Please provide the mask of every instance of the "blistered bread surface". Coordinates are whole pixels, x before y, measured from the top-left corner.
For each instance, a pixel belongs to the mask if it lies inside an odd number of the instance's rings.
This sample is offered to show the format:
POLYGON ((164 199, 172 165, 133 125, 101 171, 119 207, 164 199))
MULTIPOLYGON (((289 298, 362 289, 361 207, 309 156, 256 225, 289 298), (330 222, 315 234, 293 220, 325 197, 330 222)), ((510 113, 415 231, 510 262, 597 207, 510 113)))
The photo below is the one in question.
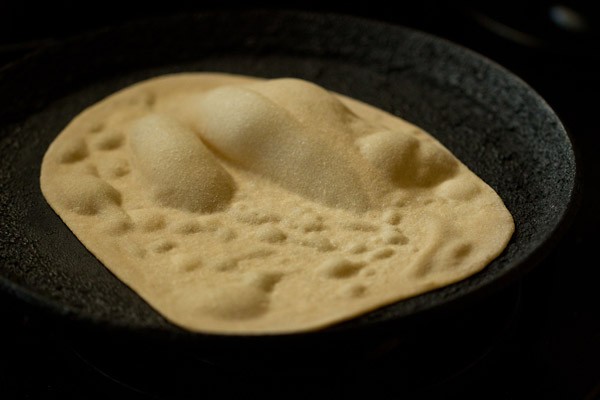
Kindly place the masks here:
POLYGON ((242 76, 207 73, 191 73, 157 77, 123 89, 82 112, 59 134, 46 153, 41 170, 41 187, 46 200, 82 243, 119 278, 171 322, 192 331, 233 334, 287 333, 319 329, 362 314, 373 309, 459 281, 481 270, 504 250, 514 230, 512 217, 497 194, 429 134, 396 116, 299 79, 264 80, 242 76))

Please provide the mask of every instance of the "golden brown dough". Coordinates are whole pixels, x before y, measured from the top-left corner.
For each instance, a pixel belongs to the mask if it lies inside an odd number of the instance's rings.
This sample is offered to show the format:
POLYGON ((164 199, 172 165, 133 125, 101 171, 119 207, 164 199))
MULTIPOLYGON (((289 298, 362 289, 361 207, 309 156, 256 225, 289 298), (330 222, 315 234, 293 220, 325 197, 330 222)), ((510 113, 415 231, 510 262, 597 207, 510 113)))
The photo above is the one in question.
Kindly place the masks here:
POLYGON ((192 73, 159 77, 125 88, 82 112, 58 136, 45 154, 40 179, 45 198, 83 244, 110 270, 171 322, 194 331, 233 334, 261 334, 314 330, 360 315, 375 308, 461 280, 481 270, 504 250, 514 230, 513 219, 496 193, 427 133, 408 122, 370 106, 297 79, 260 80, 252 77, 207 73, 192 73))

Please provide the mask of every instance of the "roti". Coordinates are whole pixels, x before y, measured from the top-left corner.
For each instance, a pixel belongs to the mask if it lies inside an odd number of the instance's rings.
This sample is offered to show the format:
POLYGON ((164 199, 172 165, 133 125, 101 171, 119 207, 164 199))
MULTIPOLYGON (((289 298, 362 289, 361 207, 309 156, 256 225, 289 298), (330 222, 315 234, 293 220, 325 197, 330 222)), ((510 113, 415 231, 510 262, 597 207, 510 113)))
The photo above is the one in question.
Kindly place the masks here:
POLYGON ((87 249, 119 278, 169 321, 191 331, 225 334, 272 334, 318 330, 400 300, 460 281, 481 270, 504 250, 514 231, 514 220, 498 195, 427 132, 401 118, 303 80, 287 78, 269 80, 221 73, 186 73, 158 77, 127 87, 81 112, 56 138, 45 153, 40 174, 41 189, 48 203, 87 249))

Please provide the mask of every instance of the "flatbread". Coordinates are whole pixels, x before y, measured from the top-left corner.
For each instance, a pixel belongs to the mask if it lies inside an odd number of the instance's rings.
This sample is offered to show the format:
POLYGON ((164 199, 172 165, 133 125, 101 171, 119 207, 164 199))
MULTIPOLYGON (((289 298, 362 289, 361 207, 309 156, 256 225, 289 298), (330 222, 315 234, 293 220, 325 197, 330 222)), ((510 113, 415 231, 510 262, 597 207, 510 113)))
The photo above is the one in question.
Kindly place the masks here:
POLYGON ((381 110, 298 79, 264 80, 250 77, 212 73, 187 73, 159 77, 125 88, 83 111, 57 136, 44 157, 40 179, 43 196, 74 234, 104 265, 168 320, 192 331, 226 334, 271 334, 315 330, 361 315, 373 309, 456 282, 481 270, 503 251, 515 229, 512 217, 497 194, 430 135, 414 125, 381 110))

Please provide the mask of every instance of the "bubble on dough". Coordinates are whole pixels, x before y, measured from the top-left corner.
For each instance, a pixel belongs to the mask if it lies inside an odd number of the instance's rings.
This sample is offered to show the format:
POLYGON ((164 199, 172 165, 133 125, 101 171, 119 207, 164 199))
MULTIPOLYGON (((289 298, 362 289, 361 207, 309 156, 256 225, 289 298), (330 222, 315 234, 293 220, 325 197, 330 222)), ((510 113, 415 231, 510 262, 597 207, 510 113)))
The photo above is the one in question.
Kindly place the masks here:
POLYGON ((108 183, 101 179, 92 175, 84 174, 73 174, 71 175, 66 175, 55 180, 61 194, 57 199, 62 206, 75 213, 82 215, 94 215, 110 207, 118 207, 121 203, 121 193, 108 183))
POLYGON ((319 272, 324 276, 328 278, 332 278, 341 279, 350 277, 358 273, 359 271, 365 264, 361 262, 354 262, 344 258, 339 257, 335 257, 327 260, 321 264, 318 268, 319 272))
POLYGON ((109 235, 114 236, 121 236, 125 234, 133 228, 133 223, 130 217, 125 212, 118 210, 112 210, 113 212, 108 213, 104 217, 99 225, 101 231, 109 235))
POLYGON ((392 256, 395 252, 393 249, 389 248, 381 248, 383 249, 379 249, 375 250, 369 254, 369 259, 372 261, 380 260, 388 258, 392 256))
POLYGON ((198 221, 194 220, 185 220, 175 223, 171 229, 174 233, 186 235, 189 234, 193 234, 202 231, 201 225, 198 221))
POLYGON ((150 244, 150 249, 156 253, 165 253, 170 251, 176 247, 176 243, 168 239, 167 239, 161 238, 163 239, 159 239, 154 242, 150 244))
POLYGON ((222 227, 216 231, 216 237, 220 239, 223 242, 229 242, 233 240, 237 237, 237 232, 232 229, 228 227, 222 227))
POLYGON ((141 231, 146 232, 152 232, 163 229, 166 225, 165 216, 156 211, 151 209, 130 210, 129 214, 132 218, 135 224, 141 231))
POLYGON ((381 131, 360 138, 356 141, 361 153, 372 165, 381 171, 393 182, 399 186, 406 187, 428 187, 433 186, 453 176, 458 168, 458 162, 450 153, 441 146, 431 141, 420 139, 409 133, 400 131, 381 131))
POLYGON ((466 257, 471 253, 473 249, 473 245, 469 243, 461 243, 456 246, 453 250, 453 254, 456 259, 461 259, 466 257))
POLYGON ((355 114, 337 98, 324 88, 313 83, 298 79, 290 78, 280 78, 247 86, 268 98, 275 103, 283 107, 302 123, 306 124, 315 121, 326 121, 324 128, 333 127, 332 131, 346 131, 348 128, 348 124, 360 120, 355 114), (289 95, 293 92, 293 96, 289 95))
POLYGON ((182 253, 184 254, 174 254, 171 258, 172 263, 178 270, 186 272, 191 272, 196 270, 202 267, 202 259, 200 255, 196 254, 182 253))
POLYGON ((64 141, 56 145, 60 147, 57 149, 58 157, 58 161, 61 163, 68 164, 77 162, 82 160, 86 158, 89 154, 86 142, 84 138, 74 138, 68 141, 64 141))
POLYGON ((360 283, 351 283, 351 284, 341 287, 340 292, 344 297, 355 298, 361 297, 365 294, 367 290, 366 286, 360 283))
POLYGON ((274 288, 276 284, 280 282, 284 275, 283 273, 277 272, 253 272, 246 275, 244 279, 245 283, 249 285, 257 288, 266 292, 271 292, 274 288))
POLYGON ((470 200, 476 196, 481 190, 479 186, 474 181, 468 177, 461 176, 444 182, 437 188, 437 194, 448 199, 466 201, 470 200))
POLYGON ((223 258, 213 260, 210 266, 213 270, 220 272, 224 272, 231 271, 237 268, 238 264, 238 259, 233 257, 221 257, 223 258))
POLYGON ((206 290, 199 294, 198 304, 196 313, 205 313, 219 319, 234 320, 244 320, 256 317, 265 313, 269 308, 269 296, 268 292, 254 284, 240 283, 233 283, 206 290))
POLYGON ((127 175, 131 172, 131 169, 128 161, 122 158, 115 158, 102 164, 102 172, 103 176, 107 176, 109 178, 120 178, 127 175))
POLYGON ((262 210, 257 209, 249 210, 244 207, 239 207, 232 210, 233 217, 240 222, 252 225, 259 225, 264 224, 270 222, 277 222, 281 220, 280 216, 274 213, 262 210))
POLYGON ((305 232, 321 231, 325 229, 325 225, 323 224, 322 219, 315 215, 304 215, 297 223, 297 228, 305 232))
POLYGON ((382 243, 386 244, 403 245, 408 243, 409 239, 405 235, 398 231, 394 229, 385 229, 381 234, 382 243))
POLYGON ((272 243, 280 243, 286 240, 287 236, 282 230, 274 226, 269 225, 265 225, 258 228, 255 234, 258 239, 265 242, 272 243))
POLYGON ((347 220, 340 223, 340 226, 344 229, 353 231, 368 232, 375 232, 379 229, 378 226, 368 222, 357 220, 347 220))
POLYGON ((346 246, 345 250, 349 253, 354 254, 358 254, 363 253, 368 250, 366 243, 362 242, 351 242, 346 246))
POLYGON ((112 150, 119 148, 124 142, 124 137, 122 133, 116 132, 106 133, 102 135, 95 140, 93 145, 96 149, 105 151, 112 150))
POLYGON ((221 220, 218 217, 214 216, 208 216, 210 217, 206 217, 199 221, 200 223, 200 231, 205 232, 214 232, 218 230, 223 224, 221 220))
POLYGON ((381 217, 382 221, 388 224, 392 225, 396 225, 401 221, 402 215, 399 211, 392 209, 387 209, 382 213, 381 217))
POLYGON ((310 247, 316 249, 321 252, 327 252, 332 251, 336 249, 336 247, 328 238, 316 233, 311 233, 302 238, 301 243, 303 246, 310 247))
POLYGON ((88 132, 94 134, 102 132, 105 128, 105 123, 101 121, 95 121, 90 123, 88 128, 88 132))
POLYGON ((223 209, 227 206, 235 191, 235 185, 232 178, 194 133, 172 118, 160 115, 152 114, 135 121, 129 129, 129 140, 134 168, 149 186, 152 198, 161 205, 189 211, 212 212, 223 209))
POLYGON ((215 89, 197 99, 194 105, 196 127, 201 137, 225 157, 242 167, 263 175, 285 188, 303 196, 331 207, 341 208, 356 211, 364 211, 370 208, 370 200, 357 173, 350 167, 351 163, 342 154, 312 135, 306 133, 302 124, 283 108, 257 92, 241 87, 228 86, 215 89))

